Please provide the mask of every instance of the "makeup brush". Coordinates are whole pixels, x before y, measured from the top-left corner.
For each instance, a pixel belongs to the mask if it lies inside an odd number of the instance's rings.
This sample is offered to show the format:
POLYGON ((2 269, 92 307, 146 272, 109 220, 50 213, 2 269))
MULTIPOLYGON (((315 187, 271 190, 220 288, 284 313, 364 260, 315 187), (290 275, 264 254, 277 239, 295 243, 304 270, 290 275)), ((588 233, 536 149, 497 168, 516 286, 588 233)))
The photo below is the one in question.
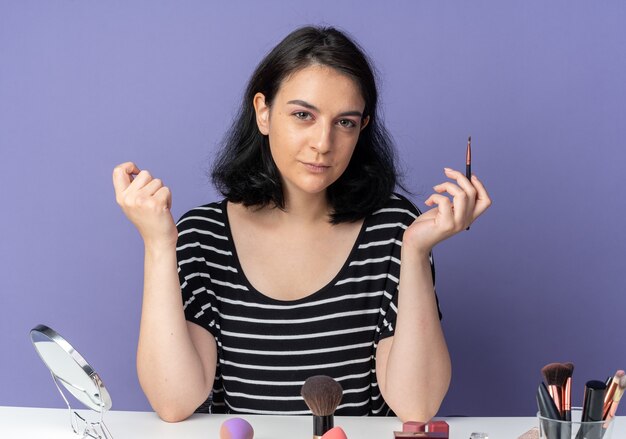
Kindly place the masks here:
POLYGON ((301 394, 305 402, 313 414, 313 422, 314 426, 313 439, 320 439, 329 430, 333 428, 334 424, 334 413, 342 398, 343 392, 342 386, 332 378, 324 375, 318 375, 307 378, 301 389, 301 394))
POLYGON ((471 180, 471 136, 469 136, 468 139, 466 150, 466 177, 471 180))
POLYGON ((560 415, 560 419, 564 419, 565 403, 564 399, 565 393, 566 382, 570 374, 570 368, 561 363, 549 363, 540 370, 542 374, 550 395, 554 401, 560 415))
POLYGON ((546 387, 545 383, 541 382, 539 385, 536 397, 539 412, 542 417, 547 419, 542 421, 542 428, 547 439, 556 439, 560 438, 560 425, 554 422, 550 422, 550 420, 560 420, 560 415, 558 410, 546 387))
POLYGON ((563 394, 563 406, 564 404, 563 420, 567 421, 571 421, 571 395, 572 379, 574 368, 574 364, 570 362, 562 363, 567 369, 567 378, 563 394))
POLYGON ((620 380, 626 373, 622 370, 618 370, 615 374, 611 379, 606 381, 607 386, 607 390, 605 396, 603 410, 603 419, 606 419, 614 396, 619 387, 620 380))
MULTIPOLYGON (((468 139, 466 151, 466 178, 471 181, 471 136, 469 136, 468 139)), ((470 229, 469 225, 466 229, 466 231, 470 229)))
POLYGON ((608 412, 606 406, 606 398, 604 407, 603 420, 610 420, 615 417, 618 405, 625 391, 626 387, 626 374, 623 375, 624 371, 618 371, 611 384, 612 388, 615 381, 618 373, 622 372, 618 380, 609 404, 608 412))
POLYGON ((606 392, 606 383, 596 380, 591 380, 586 383, 583 404, 583 409, 581 419, 581 426, 576 436, 576 439, 602 439, 602 426, 593 422, 602 421, 604 397, 606 392))

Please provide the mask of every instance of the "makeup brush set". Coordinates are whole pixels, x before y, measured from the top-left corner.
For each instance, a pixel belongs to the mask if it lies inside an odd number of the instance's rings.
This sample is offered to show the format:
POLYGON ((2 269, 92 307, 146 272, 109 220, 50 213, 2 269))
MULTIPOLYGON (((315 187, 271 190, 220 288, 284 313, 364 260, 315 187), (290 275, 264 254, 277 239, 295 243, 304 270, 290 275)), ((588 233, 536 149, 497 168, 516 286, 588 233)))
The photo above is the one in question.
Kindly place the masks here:
MULTIPOLYGON (((334 413, 343 396, 343 388, 333 378, 323 375, 317 375, 309 378, 305 381, 301 389, 301 395, 313 416, 313 439, 348 439, 342 427, 334 427, 334 413)), ((431 421, 426 423, 420 422, 405 422, 401 432, 394 432, 394 438, 404 438, 408 437, 421 438, 434 438, 447 439, 449 435, 449 428, 447 423, 443 421, 431 421)), ((254 431, 251 425, 245 420, 241 418, 230 418, 222 423, 220 430, 220 439, 253 439, 254 431)))
POLYGON ((583 405, 582 409, 572 410, 571 402, 572 386, 572 377, 575 366, 571 363, 549 363, 541 369, 544 381, 540 383, 537 393, 537 400, 542 438, 547 439, 609 439, 605 435, 611 426, 611 421, 615 416, 618 405, 626 387, 626 375, 623 370, 619 370, 612 376, 603 381, 592 380, 587 382, 585 386, 583 405), (573 411, 581 411, 580 418, 571 416, 573 411))
MULTIPOLYGON (((335 380, 328 376, 318 375, 307 379, 301 389, 301 394, 305 402, 313 414, 313 439, 347 439, 345 432, 339 427, 334 427, 334 413, 343 396, 343 389, 335 380)), ((230 418, 222 423, 220 430, 220 439, 253 439, 254 431, 251 425, 245 420, 241 418, 230 418)))
MULTIPOLYGON (((301 390, 301 394, 305 402, 313 414, 313 439, 347 439, 344 431, 339 427, 334 427, 334 413, 342 398, 343 391, 340 385, 330 377, 322 375, 307 378, 301 390)), ((434 438, 447 439, 449 435, 449 428, 447 423, 443 421, 431 421, 429 422, 405 422, 401 432, 394 432, 394 438, 434 438)))

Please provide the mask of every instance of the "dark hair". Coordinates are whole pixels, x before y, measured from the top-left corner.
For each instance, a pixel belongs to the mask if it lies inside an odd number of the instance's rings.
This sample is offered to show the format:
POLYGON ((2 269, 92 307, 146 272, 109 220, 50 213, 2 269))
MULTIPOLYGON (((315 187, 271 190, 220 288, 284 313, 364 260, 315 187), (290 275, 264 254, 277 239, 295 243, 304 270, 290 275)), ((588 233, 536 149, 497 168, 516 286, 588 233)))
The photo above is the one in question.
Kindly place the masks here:
POLYGON ((365 105, 363 117, 369 117, 369 122, 360 134, 348 167, 337 181, 327 188, 327 198, 332 209, 331 222, 336 223, 353 221, 363 218, 384 205, 395 189, 398 177, 396 169, 394 149, 389 135, 377 115, 378 95, 374 72, 367 57, 357 44, 343 33, 332 27, 305 27, 296 30, 283 39, 258 65, 246 88, 240 110, 223 142, 223 147, 213 167, 212 178, 214 185, 229 201, 251 206, 263 207, 269 205, 284 209, 284 195, 279 172, 271 155, 267 137, 259 132, 252 100, 257 92, 263 93, 267 104, 271 105, 282 82, 295 72, 312 65, 322 65, 331 67, 351 77, 359 86, 365 105))

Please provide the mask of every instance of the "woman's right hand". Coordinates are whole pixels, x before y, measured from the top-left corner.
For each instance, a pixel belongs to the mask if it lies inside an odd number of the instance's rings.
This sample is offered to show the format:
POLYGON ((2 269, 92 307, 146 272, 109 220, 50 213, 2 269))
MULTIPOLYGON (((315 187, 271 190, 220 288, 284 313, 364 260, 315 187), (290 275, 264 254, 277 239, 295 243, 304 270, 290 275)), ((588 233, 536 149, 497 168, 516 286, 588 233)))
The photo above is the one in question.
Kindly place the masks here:
POLYGON ((177 239, 177 229, 170 210, 172 201, 170 189, 164 185, 159 178, 153 178, 147 170, 140 170, 133 162, 126 162, 115 167, 113 171, 113 183, 115 190, 116 200, 129 220, 135 225, 143 239, 146 247, 154 248, 175 246, 177 239))

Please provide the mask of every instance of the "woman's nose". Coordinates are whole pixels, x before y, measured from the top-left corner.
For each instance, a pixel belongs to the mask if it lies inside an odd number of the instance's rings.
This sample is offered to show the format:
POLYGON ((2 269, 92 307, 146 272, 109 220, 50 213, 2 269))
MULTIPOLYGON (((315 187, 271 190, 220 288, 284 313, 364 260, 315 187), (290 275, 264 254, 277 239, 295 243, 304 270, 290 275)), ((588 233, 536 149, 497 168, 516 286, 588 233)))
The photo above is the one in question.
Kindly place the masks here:
POLYGON ((321 123, 318 124, 311 140, 312 148, 322 154, 326 153, 330 151, 332 147, 332 128, 326 124, 321 123))

